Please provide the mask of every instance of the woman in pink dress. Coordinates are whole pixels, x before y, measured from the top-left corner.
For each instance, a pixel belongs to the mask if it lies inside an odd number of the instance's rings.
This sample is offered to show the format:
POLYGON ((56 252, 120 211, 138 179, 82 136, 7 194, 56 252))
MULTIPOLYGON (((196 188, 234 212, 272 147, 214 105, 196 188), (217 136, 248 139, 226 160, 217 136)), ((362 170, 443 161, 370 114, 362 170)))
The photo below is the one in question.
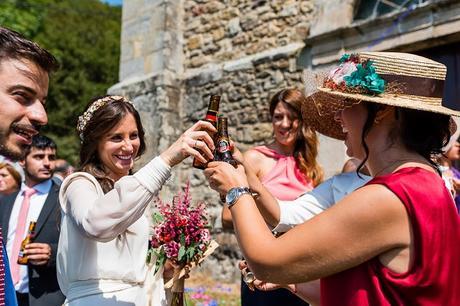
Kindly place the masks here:
MULTIPOLYGON (((311 190, 322 181, 323 172, 316 160, 318 143, 316 132, 304 124, 301 115, 301 106, 305 99, 304 94, 298 89, 293 88, 279 91, 271 98, 269 109, 272 121, 274 139, 271 143, 253 148, 244 153, 244 158, 252 167, 254 172, 269 191, 280 200, 293 200, 302 194, 311 190)), ((281 289, 270 292, 252 291, 242 282, 242 306, 277 306, 282 305, 299 306, 307 304, 285 289, 281 289)), ((233 228, 230 211, 224 206, 222 213, 222 222, 224 227, 233 228)))

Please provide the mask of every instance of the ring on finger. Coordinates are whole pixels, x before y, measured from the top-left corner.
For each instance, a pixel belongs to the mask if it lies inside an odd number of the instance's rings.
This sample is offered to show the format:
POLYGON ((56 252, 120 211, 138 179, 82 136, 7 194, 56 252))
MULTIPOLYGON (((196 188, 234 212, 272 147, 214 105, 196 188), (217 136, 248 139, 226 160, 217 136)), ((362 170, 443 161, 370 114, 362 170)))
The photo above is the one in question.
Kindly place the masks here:
POLYGON ((199 140, 196 140, 193 147, 196 148, 199 140))

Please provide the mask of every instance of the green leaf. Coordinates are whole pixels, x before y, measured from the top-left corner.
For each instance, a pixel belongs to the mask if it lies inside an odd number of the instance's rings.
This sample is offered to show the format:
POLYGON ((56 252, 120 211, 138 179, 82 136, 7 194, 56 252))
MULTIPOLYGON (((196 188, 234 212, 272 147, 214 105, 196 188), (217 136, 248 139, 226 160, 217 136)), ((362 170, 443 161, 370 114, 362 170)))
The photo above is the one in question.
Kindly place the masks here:
POLYGON ((164 220, 164 216, 161 214, 157 212, 154 212, 152 218, 153 218, 153 222, 156 224, 162 223, 164 220))
POLYGON ((163 254, 158 257, 157 258, 155 265, 155 269, 154 273, 155 275, 164 264, 166 260, 166 258, 165 254, 163 254))
POLYGON ((195 254, 195 251, 196 247, 194 246, 190 247, 189 247, 187 251, 187 257, 188 261, 191 261, 193 258, 195 254))
POLYGON ((178 256, 178 260, 179 262, 182 261, 183 258, 186 253, 186 250, 184 245, 180 245, 182 246, 179 248, 178 256))

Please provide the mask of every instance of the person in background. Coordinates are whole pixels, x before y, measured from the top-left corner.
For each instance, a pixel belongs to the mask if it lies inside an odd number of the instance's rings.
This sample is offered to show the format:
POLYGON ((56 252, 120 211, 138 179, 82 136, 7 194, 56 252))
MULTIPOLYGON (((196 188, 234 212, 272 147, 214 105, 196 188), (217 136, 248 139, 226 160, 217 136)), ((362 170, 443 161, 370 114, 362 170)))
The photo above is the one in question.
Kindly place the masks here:
POLYGON ((64 302, 64 297, 58 286, 56 274, 56 255, 58 246, 60 210, 58 201, 59 185, 55 184, 52 179, 57 148, 53 140, 43 135, 37 135, 32 138, 31 147, 26 150, 25 157, 20 163, 23 167, 25 175, 24 181, 19 191, 3 198, 0 207, 0 224, 4 230, 3 237, 7 243, 7 250, 10 255, 9 267, 11 271, 19 306, 60 306, 64 302), (19 265, 17 261, 21 244, 27 234, 27 230, 30 222, 36 222, 34 237, 32 243, 27 244, 24 254, 28 259, 28 265, 19 265))
POLYGON ((58 255, 58 278, 60 286, 67 298, 65 304, 71 306, 112 306, 116 305, 149 306, 160 306, 166 304, 162 273, 153 274, 148 268, 146 263, 149 235, 149 221, 144 212, 169 177, 172 168, 191 155, 204 163, 213 158, 214 145, 211 136, 217 132, 210 122, 199 121, 181 135, 176 142, 133 174, 132 170, 135 160, 143 154, 146 148, 144 132, 139 114, 130 100, 120 96, 105 96, 91 100, 85 111, 79 118, 77 128, 81 141, 79 170, 66 178, 61 185, 60 202, 63 214, 58 255))
POLYGON ((458 140, 460 136, 460 120, 456 119, 457 130, 451 137, 449 142, 443 149, 443 154, 438 155, 439 168, 441 172, 447 188, 449 189, 454 197, 457 209, 460 214, 460 171, 454 167, 453 162, 460 160, 460 144, 458 140))
MULTIPOLYGON (((49 74, 57 68, 57 62, 53 55, 39 46, 35 43, 24 38, 21 34, 0 26, 0 155, 14 161, 22 157, 26 148, 30 146, 32 136, 38 133, 39 127, 47 124, 47 114, 44 106, 48 92, 49 74)), ((0 244, 2 250, 0 258, 0 306, 7 305, 17 305, 16 298, 7 263, 7 257, 2 238, 2 231, 0 227, 0 244)))
POLYGON ((446 74, 445 65, 413 54, 390 52, 363 52, 356 54, 343 56, 338 67, 331 71, 320 89, 321 96, 314 99, 315 106, 322 110, 324 105, 332 104, 331 97, 342 98, 333 106, 335 117, 327 124, 338 125, 346 136, 347 153, 363 161, 374 178, 364 186, 346 196, 332 207, 279 237, 273 237, 256 205, 243 166, 236 168, 222 162, 210 162, 205 172, 211 187, 226 197, 232 216, 238 241, 248 265, 257 278, 266 281, 285 284, 300 283, 321 279, 320 305, 456 305, 460 299, 460 244, 460 220, 452 199, 431 157, 440 152, 450 138, 451 116, 460 116, 460 112, 442 106, 442 89, 446 74), (427 86, 419 86, 421 78, 427 86), (406 86, 396 86, 405 81, 406 86))
POLYGON ((18 190, 21 184, 22 179, 20 174, 10 163, 0 162, 0 196, 8 195, 18 190))
POLYGON ((74 172, 74 168, 70 163, 63 159, 57 159, 55 162, 56 167, 55 168, 53 177, 60 185, 62 182, 66 177, 74 172))
MULTIPOLYGON (((305 98, 304 94, 297 88, 287 88, 274 94, 270 101, 269 108, 273 131, 273 141, 268 144, 255 147, 244 153, 244 158, 262 183, 277 199, 287 201, 295 199, 300 195, 312 189, 322 181, 323 173, 316 159, 318 152, 318 141, 316 133, 310 127, 307 120, 302 120, 301 106, 305 98)), ((249 306, 306 305, 306 303, 291 293, 284 289, 277 290, 270 292, 253 291, 242 281, 241 286, 241 300, 242 306, 249 306)), ((222 223, 224 228, 233 228, 232 219, 228 208, 224 204, 222 212, 222 223)))

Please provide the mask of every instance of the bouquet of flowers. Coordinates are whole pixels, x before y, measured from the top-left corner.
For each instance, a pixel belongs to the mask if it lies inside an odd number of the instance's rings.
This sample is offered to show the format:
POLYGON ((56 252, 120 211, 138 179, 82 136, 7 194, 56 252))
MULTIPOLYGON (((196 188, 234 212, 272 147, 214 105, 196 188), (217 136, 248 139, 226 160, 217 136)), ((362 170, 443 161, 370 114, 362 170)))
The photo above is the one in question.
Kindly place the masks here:
POLYGON ((165 284, 165 288, 172 288, 172 299, 171 306, 182 306, 184 302, 183 294, 184 290, 184 277, 190 270, 200 263, 216 249, 218 245, 215 241, 211 241, 209 228, 210 229, 205 208, 205 203, 201 202, 196 205, 191 205, 190 186, 188 182, 184 191, 175 196, 172 203, 164 203, 160 201, 157 205, 158 211, 153 214, 153 234, 150 241, 150 246, 147 258, 147 263, 152 264, 155 259, 155 274, 168 259, 175 264, 174 276, 169 282, 165 284))

